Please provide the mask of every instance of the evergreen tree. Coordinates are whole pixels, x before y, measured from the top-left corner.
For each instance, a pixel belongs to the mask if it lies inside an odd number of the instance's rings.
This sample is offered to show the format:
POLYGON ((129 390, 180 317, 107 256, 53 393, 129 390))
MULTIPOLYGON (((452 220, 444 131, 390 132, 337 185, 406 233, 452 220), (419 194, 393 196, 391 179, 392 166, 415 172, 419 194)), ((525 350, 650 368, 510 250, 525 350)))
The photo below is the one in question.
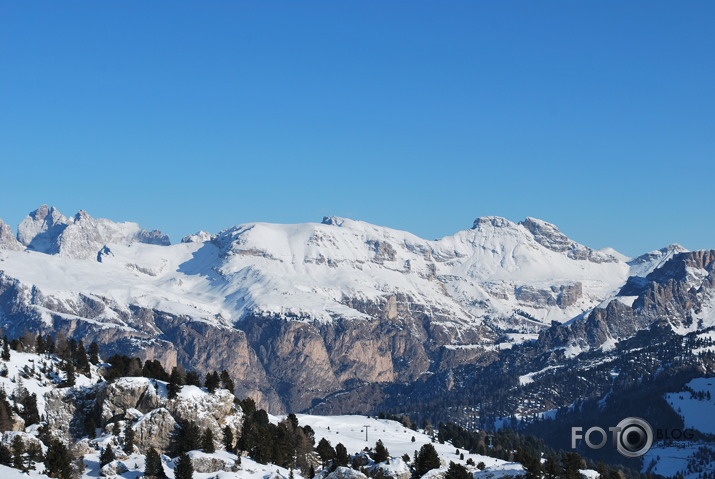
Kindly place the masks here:
POLYGON ((67 360, 64 364, 63 370, 66 378, 63 384, 66 387, 73 387, 75 384, 75 369, 73 364, 71 360, 67 360))
POLYGON ((429 471, 440 467, 440 459, 434 447, 430 442, 421 447, 417 456, 415 463, 416 472, 418 477, 421 477, 429 471))
POLYGON ((3 346, 1 358, 5 361, 9 361, 11 356, 10 355, 9 342, 8 344, 7 338, 4 338, 3 342, 3 346))
POLYGON ((8 466, 11 466, 12 462, 12 453, 8 447, 3 444, 0 444, 0 464, 8 466))
POLYGON ((154 448, 149 448, 151 449, 147 452, 145 464, 145 471, 144 473, 145 477, 152 479, 163 479, 167 477, 165 473, 161 459, 158 453, 154 448))
POLYGON ((132 454, 134 448, 135 434, 134 430, 131 426, 131 424, 127 424, 125 431, 125 435, 123 448, 124 452, 128 454, 132 454))
POLYGON ((90 372, 90 365, 82 339, 78 343, 73 356, 74 361, 78 370, 83 372, 87 374, 90 372))
POLYGON ((182 453, 179 458, 176 464, 175 471, 175 479, 192 479, 194 470, 191 461, 189 457, 186 453, 182 453))
POLYGON ((45 336, 45 352, 48 354, 54 354, 56 350, 55 342, 49 334, 45 336))
POLYGON ((68 449, 57 439, 51 439, 45 458, 45 473, 50 477, 62 479, 71 479, 71 460, 68 449))
POLYGON ((40 334, 38 334, 35 339, 35 351, 39 354, 44 354, 46 350, 45 342, 43 336, 40 334))
POLYGON ((188 421, 182 425, 178 435, 177 446, 178 454, 201 448, 201 432, 198 426, 192 421, 188 421))
POLYGON ((40 462, 44 460, 42 449, 39 443, 33 441, 28 444, 26 450, 27 455, 29 463, 36 462, 40 462))
POLYGON ((169 374, 165 370, 162 365, 158 360, 154 359, 155 360, 146 360, 142 369, 142 376, 149 378, 158 379, 158 380, 167 381, 169 380, 169 374))
POLYGON ((35 393, 30 394, 26 394, 19 401, 23 408, 21 416, 25 422, 25 426, 29 426, 40 422, 40 417, 37 404, 37 397, 35 393))
POLYGON ((25 463, 23 455, 25 451, 25 445, 23 441, 21 436, 17 435, 19 436, 15 436, 11 444, 11 448, 13 456, 12 465, 14 468, 25 471, 25 463))
POLYGON ((336 452, 327 439, 322 438, 316 447, 316 451, 319 455, 322 461, 324 467, 336 456, 336 452))
POLYGON ((223 430, 223 442, 225 450, 229 452, 234 452, 234 438, 233 433, 231 427, 227 426, 223 430))
POLYGON ((572 452, 567 452, 564 456, 562 462, 562 472, 561 477, 564 479, 580 479, 580 474, 579 469, 583 468, 583 463, 582 459, 578 453, 572 452))
POLYGON ((99 364, 99 349, 98 345, 94 340, 90 345, 88 350, 89 354, 89 360, 92 364, 96 365, 99 364))
POLYGON ((112 449, 111 445, 107 445, 107 447, 101 451, 100 458, 100 467, 102 467, 107 464, 108 464, 116 459, 115 455, 112 449))
POLYGON ((201 387, 201 379, 199 373, 195 371, 191 371, 186 373, 186 384, 194 386, 201 387))
POLYGON ((207 427, 204 432, 201 439, 201 449, 206 453, 215 453, 214 437, 213 433, 211 429, 207 427))
POLYGON ((445 476, 445 479, 472 479, 472 474, 469 473, 465 467, 460 464, 457 464, 451 461, 450 460, 450 464, 445 476))
POLYGON ((169 382, 167 386, 168 392, 168 398, 173 400, 177 396, 180 391, 184 381, 180 372, 178 368, 174 367, 169 378, 169 382))
POLYGON ((518 449, 515 459, 516 461, 521 463, 526 472, 525 479, 541 479, 541 463, 538 457, 529 451, 522 449, 518 449))
POLYGON ((233 394, 235 389, 235 386, 233 381, 229 374, 225 369, 221 373, 220 378, 222 386, 226 389, 233 394))
POLYGON ((342 443, 338 443, 335 448, 336 455, 333 463, 337 466, 342 466, 346 467, 348 465, 349 459, 348 453, 346 447, 342 443))
POLYGON ((205 382, 205 386, 209 393, 214 393, 220 384, 220 379, 218 373, 216 371, 207 374, 205 382))
POLYGON ((373 458, 375 462, 380 463, 389 460, 389 453, 381 440, 379 439, 376 444, 375 448, 375 452, 373 458))

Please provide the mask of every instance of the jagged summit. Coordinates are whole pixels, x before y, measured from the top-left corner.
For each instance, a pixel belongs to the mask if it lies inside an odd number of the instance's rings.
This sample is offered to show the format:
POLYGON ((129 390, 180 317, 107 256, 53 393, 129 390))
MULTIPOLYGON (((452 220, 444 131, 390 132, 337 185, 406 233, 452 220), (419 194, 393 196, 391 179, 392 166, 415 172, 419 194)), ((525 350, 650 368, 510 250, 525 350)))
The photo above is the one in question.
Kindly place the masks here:
POLYGON ((345 221, 345 218, 340 217, 336 216, 324 216, 322 221, 321 223, 325 225, 327 225, 342 226, 345 221))
POLYGON ((94 218, 83 209, 71 217, 65 217, 54 206, 42 205, 22 220, 18 227, 17 238, 18 242, 29 250, 49 254, 82 259, 96 258, 99 251, 107 244, 128 244, 135 242, 165 246, 171 244, 168 236, 157 230, 149 231, 141 228, 135 223, 130 222, 118 223, 102 218, 94 218))
POLYGON ((21 250, 25 247, 18 241, 13 233, 12 228, 8 225, 0 218, 0 249, 15 250, 21 250))
POLYGON ((473 223, 472 229, 478 229, 481 227, 487 227, 489 226, 499 228, 515 227, 516 224, 505 218, 497 216, 485 216, 476 218, 473 223))

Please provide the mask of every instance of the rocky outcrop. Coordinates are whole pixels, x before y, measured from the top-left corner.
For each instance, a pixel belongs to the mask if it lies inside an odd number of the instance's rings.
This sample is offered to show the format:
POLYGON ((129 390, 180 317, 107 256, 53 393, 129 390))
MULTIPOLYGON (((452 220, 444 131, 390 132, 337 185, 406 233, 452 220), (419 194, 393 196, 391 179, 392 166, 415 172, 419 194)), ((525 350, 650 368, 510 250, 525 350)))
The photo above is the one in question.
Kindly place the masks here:
POLYGON ((158 452, 163 453, 170 451, 179 426, 169 411, 165 408, 158 408, 145 415, 132 426, 135 433, 135 445, 142 451, 147 451, 151 448, 155 448, 158 452))
POLYGON ((129 469, 123 461, 116 460, 104 465, 101 469, 101 475, 104 477, 110 477, 120 475, 124 473, 129 471, 129 469))
POLYGON ((15 237, 10 226, 5 223, 0 218, 0 249, 11 250, 17 250, 17 251, 25 249, 24 247, 15 237))
POLYGON ((156 391, 154 383, 151 379, 134 377, 129 378, 125 377, 111 383, 104 383, 98 386, 98 390, 97 401, 101 414, 103 425, 118 417, 124 417, 129 410, 135 410, 143 413, 147 413, 154 409, 158 408, 162 402, 156 391))
POLYGON ((357 471, 348 467, 339 466, 332 472, 325 477, 325 479, 367 479, 367 476, 359 471, 357 471))
POLYGON ((574 305, 583 295, 582 284, 578 281, 577 283, 562 285, 554 285, 547 289, 540 289, 527 285, 520 286, 515 288, 514 294, 516 298, 520 303, 533 307, 557 306, 564 308, 574 305))
POLYGON ((153 230, 149 231, 145 229, 143 229, 136 233, 133 239, 138 242, 148 244, 158 245, 163 246, 167 246, 171 244, 169 236, 165 234, 158 230, 153 230))
POLYGON ((585 260, 597 263, 610 262, 617 262, 618 259, 606 253, 593 250, 570 239, 565 235, 553 224, 533 218, 528 217, 518 224, 522 226, 530 232, 538 243, 553 251, 560 252, 565 252, 569 258, 580 260, 585 260))
POLYGON ((198 231, 198 232, 191 235, 184 236, 181 240, 182 243, 202 243, 211 240, 212 234, 202 230, 198 231))
POLYGON ((193 468, 196 473, 213 473, 221 471, 225 471, 228 472, 236 470, 235 462, 223 459, 214 455, 205 454, 199 451, 190 451, 189 456, 193 468))

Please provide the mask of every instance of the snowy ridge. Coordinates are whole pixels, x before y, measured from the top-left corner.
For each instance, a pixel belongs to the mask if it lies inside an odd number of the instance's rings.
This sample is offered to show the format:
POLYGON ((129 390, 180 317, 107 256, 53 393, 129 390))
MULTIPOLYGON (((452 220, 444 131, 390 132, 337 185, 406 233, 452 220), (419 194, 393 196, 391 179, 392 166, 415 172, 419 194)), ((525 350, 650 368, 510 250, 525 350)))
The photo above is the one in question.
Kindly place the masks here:
MULTIPOLYGON (((54 209, 43 205, 24 219, 18 230, 19 241, 28 247, 29 253, 0 250, 1 272, 64 300, 73 293, 92 294, 110 298, 121 305, 134 304, 186 315, 199 320, 214 321, 218 315, 235 323, 248 314, 267 314, 324 321, 338 317, 360 319, 375 317, 354 304, 368 302, 385 305, 392 297, 422 305, 436 317, 472 325, 490 321, 503 326, 516 318, 529 332, 553 321, 563 322, 596 306, 623 284, 633 269, 619 255, 590 249, 568 239, 554 225, 530 218, 519 224, 497 217, 478 218, 471 229, 430 242, 409 233, 340 217, 324 217, 323 222, 288 225, 261 223, 238 225, 212 236, 204 231, 184 238, 182 244, 168 245, 168 238, 141 230, 138 225, 93 218, 83 211, 68 219, 54 209)), ((388 319, 396 317, 395 308, 386 307, 388 319)))

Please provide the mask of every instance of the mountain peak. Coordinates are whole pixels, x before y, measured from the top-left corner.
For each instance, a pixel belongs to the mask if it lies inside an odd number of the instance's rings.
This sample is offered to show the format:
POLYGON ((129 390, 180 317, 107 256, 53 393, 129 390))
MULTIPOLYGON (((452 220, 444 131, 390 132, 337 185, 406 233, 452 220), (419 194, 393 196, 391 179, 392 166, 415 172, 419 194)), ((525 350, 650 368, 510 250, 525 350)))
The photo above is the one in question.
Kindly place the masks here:
POLYGON ((0 220, 0 249, 20 250, 24 249, 23 245, 16 239, 14 235, 10 226, 5 223, 1 218, 0 220))
POLYGON ((336 216, 324 216, 322 221, 321 223, 325 225, 342 226, 345 222, 345 218, 340 217, 336 216))
POLYGON ((476 218, 473 223, 472 229, 477 229, 484 226, 489 226, 501 228, 506 227, 512 227, 517 226, 512 222, 505 218, 496 216, 485 216, 476 218))

